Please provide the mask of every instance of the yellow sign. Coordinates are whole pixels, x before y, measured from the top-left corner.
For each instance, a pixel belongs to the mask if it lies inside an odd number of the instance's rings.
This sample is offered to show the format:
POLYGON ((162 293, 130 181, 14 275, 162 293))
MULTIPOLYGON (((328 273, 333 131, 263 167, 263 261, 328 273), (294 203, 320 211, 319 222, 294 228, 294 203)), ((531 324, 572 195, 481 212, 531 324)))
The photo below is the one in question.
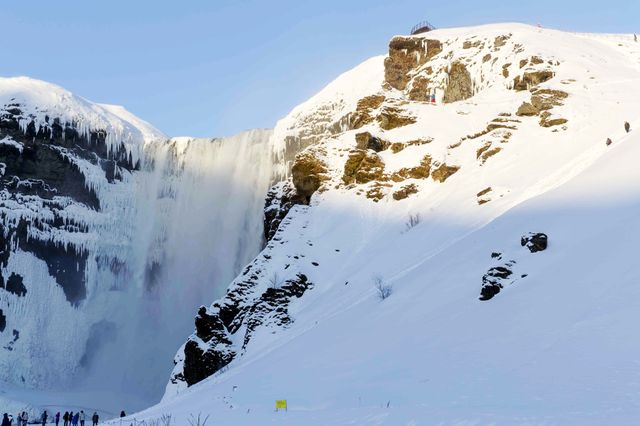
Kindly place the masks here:
POLYGON ((287 401, 285 400, 276 400, 276 410, 281 409, 287 409, 287 401))

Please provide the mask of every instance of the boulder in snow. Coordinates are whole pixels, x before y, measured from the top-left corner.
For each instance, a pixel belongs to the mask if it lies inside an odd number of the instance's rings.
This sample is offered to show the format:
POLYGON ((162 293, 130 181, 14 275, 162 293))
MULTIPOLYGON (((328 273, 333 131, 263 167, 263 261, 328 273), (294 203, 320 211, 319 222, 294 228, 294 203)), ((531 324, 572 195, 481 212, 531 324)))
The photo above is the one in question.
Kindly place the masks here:
POLYGON ((529 233, 521 237, 521 245, 528 248, 532 254, 537 252, 546 250, 548 243, 548 236, 543 233, 529 233))

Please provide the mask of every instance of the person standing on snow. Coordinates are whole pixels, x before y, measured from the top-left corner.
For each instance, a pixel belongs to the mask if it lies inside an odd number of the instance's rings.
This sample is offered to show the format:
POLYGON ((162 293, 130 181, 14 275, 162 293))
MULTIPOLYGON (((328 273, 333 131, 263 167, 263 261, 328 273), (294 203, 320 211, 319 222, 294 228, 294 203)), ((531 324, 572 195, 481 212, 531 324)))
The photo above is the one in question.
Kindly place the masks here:
POLYGON ((29 417, 27 412, 25 410, 22 415, 22 422, 23 426, 27 426, 28 420, 29 417))
POLYGON ((69 420, 69 412, 67 411, 66 410, 63 416, 63 426, 68 426, 69 420))
POLYGON ((121 418, 126 417, 125 411, 123 409, 120 414, 120 416, 121 418))
POLYGON ((11 422, 9 418, 7 413, 4 413, 3 415, 3 419, 1 425, 2 426, 11 426, 11 422))
POLYGON ((73 417, 72 425, 75 426, 79 425, 78 424, 79 418, 79 413, 76 413, 73 417))
POLYGON ((48 418, 48 414, 47 414, 46 410, 45 410, 42 415, 42 419, 41 417, 42 422, 42 426, 45 426, 48 418))
POLYGON ((80 424, 81 426, 85 426, 85 414, 83 410, 82 409, 79 415, 80 424))
POLYGON ((94 412, 93 417, 92 415, 92 420, 93 426, 97 426, 98 425, 99 417, 97 413, 98 412, 94 412))
POLYGON ((59 426, 60 416, 60 412, 57 412, 55 416, 55 422, 56 426, 59 426))
POLYGON ((628 134, 629 133, 631 128, 630 129, 630 124, 627 122, 625 122, 624 125, 625 130, 628 134))

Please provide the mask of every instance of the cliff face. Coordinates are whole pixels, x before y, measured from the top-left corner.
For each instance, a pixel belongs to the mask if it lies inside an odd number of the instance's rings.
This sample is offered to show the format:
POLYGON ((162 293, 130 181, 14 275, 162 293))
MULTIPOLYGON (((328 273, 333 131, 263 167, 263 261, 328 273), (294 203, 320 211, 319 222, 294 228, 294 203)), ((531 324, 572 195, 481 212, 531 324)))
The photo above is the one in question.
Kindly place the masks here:
MULTIPOLYGON (((521 378, 540 375, 539 363, 521 363, 522 358, 561 364, 579 376, 608 356, 630 359, 631 348, 610 351, 581 338, 582 314, 598 301, 600 266, 587 267, 578 259, 612 259, 602 251, 592 254, 578 241, 595 241, 608 225, 598 220, 599 196, 589 195, 590 181, 606 192, 605 169, 623 158, 609 152, 604 142, 609 135, 626 150, 635 150, 623 127, 623 117, 640 117, 628 82, 637 77, 640 52, 631 39, 576 35, 518 25, 443 30, 391 40, 388 57, 371 59, 342 76, 279 123, 272 139, 276 152, 284 152, 292 140, 301 141, 302 153, 285 156, 288 179, 270 190, 266 209, 268 246, 229 287, 227 294, 198 313, 195 332, 180 351, 163 403, 144 414, 150 417, 169 409, 181 414, 204 406, 201 397, 221 411, 220 418, 239 425, 272 421, 270 406, 273 393, 294 395, 300 407, 317 407, 299 415, 308 424, 351 422, 362 425, 374 411, 390 426, 442 413, 445 423, 459 415, 458 405, 450 404, 451 412, 438 412, 471 384, 473 399, 492 407, 507 407, 511 389, 519 388, 529 397, 546 388, 542 382, 524 386, 521 378), (605 356, 578 361, 569 355, 576 347, 605 356), (378 408, 398 399, 398 411, 378 408), (197 381, 203 381, 195 390, 173 397, 197 381), (579 343, 557 338, 559 332, 575 337, 579 343), (503 376, 506 367, 522 373, 503 376), (578 282, 592 282, 587 292, 578 282)), ((618 183, 630 190, 634 212, 638 204, 629 161, 622 161, 618 183)), ((570 402, 565 391, 592 400, 569 381, 553 396, 570 402)), ((614 322, 616 331, 626 329, 622 314, 614 322)), ((633 292, 631 281, 624 279, 624 292, 633 292)), ((599 406, 616 405, 603 399, 599 406)), ((614 201, 605 211, 615 212, 614 201)))
MULTIPOLYGON (((65 244, 52 238, 55 234, 88 234, 88 227, 81 217, 69 216, 65 209, 73 204, 87 211, 101 211, 100 199, 80 167, 90 167, 98 172, 110 184, 122 181, 123 173, 139 168, 139 161, 135 162, 122 143, 109 147, 105 129, 80 129, 79 123, 61 122, 61 118, 45 116, 44 122, 40 122, 23 109, 30 106, 17 103, 8 103, 0 111, 0 163, 2 167, 0 186, 3 195, 2 202, 2 267, 7 268, 14 247, 45 262, 49 273, 63 292, 68 303, 76 305, 87 297, 85 274, 87 258, 86 249, 81 245, 65 244), (37 216, 36 220, 18 211, 29 212, 37 216), (37 235, 50 237, 38 238, 37 235)), ((10 272, 21 279, 22 275, 10 272)), ((0 273, 0 283, 5 281, 0 273)))
POLYGON ((230 138, 215 139, 169 138, 118 106, 93 104, 55 85, 26 78, 0 79, 0 373, 9 386, 84 390, 96 386, 119 395, 127 377, 129 390, 150 402, 156 400, 164 388, 166 369, 192 323, 189 315, 203 300, 216 298, 262 247, 263 198, 274 178, 270 130, 252 130, 230 138))

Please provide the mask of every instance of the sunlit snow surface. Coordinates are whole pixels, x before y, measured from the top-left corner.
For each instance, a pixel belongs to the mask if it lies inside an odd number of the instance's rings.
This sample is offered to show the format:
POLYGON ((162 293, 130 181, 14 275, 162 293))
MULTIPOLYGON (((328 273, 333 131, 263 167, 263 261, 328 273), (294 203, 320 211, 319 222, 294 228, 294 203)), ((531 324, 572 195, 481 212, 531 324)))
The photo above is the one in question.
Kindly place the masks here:
MULTIPOLYGON (((524 45, 522 56, 538 55, 559 61, 554 78, 541 87, 565 90, 570 96, 554 113, 568 119, 567 128, 557 132, 538 126, 538 118, 523 118, 503 151, 481 166, 475 156, 481 140, 464 142, 459 148, 449 148, 463 136, 477 132, 500 113, 514 112, 531 93, 511 91, 507 85, 517 73, 518 56, 510 49, 492 54, 500 57, 493 71, 491 63, 471 65, 479 92, 470 100, 447 105, 410 104, 419 122, 381 134, 389 141, 406 141, 428 136, 435 138, 430 144, 408 148, 398 154, 380 153, 389 171, 414 165, 428 152, 436 160, 461 166, 461 170, 443 183, 415 181, 421 192, 398 203, 388 197, 376 204, 339 184, 346 155, 355 144, 354 130, 323 142, 321 150, 332 175, 326 192, 314 195, 311 207, 292 209, 276 243, 267 248, 269 273, 302 270, 316 286, 288 308, 295 322, 288 329, 267 328, 255 333, 245 352, 220 373, 178 394, 170 384, 163 402, 130 418, 149 421, 171 413, 177 425, 188 425, 190 415, 211 415, 211 424, 236 425, 567 425, 634 424, 640 415, 640 341, 633 336, 640 317, 640 269, 636 260, 640 210, 640 113, 640 45, 629 35, 610 36, 573 34, 513 24, 480 27, 434 31, 423 36, 449 40, 455 55, 464 55, 463 42, 475 36, 489 39, 511 33, 511 42, 524 45), (490 254, 500 252, 504 260, 513 260, 516 279, 489 302, 478 301, 483 274, 498 262, 490 254), (520 237, 528 232, 547 232, 550 242, 548 250, 533 254, 520 245, 520 237), (393 295, 382 302, 375 296, 374 279, 377 275, 393 287, 393 295), (492 202, 478 206, 476 192, 492 185, 492 202), (406 224, 410 214, 421 214, 421 224, 407 231, 406 224), (506 61, 515 65, 510 79, 504 79, 499 69, 506 61), (275 412, 275 399, 288 399, 288 412, 275 412), (631 122, 632 134, 624 133, 623 121, 631 122), (604 145, 609 136, 614 145, 604 145)), ((337 119, 354 99, 336 99, 324 92, 296 110, 275 129, 275 134, 288 135, 315 115, 324 117, 332 104, 337 119)), ((380 82, 382 60, 373 59, 339 78, 354 80, 354 87, 368 78, 380 82)), ((360 97, 377 92, 335 92, 360 97)), ((480 58, 487 52, 468 52, 480 58)))

